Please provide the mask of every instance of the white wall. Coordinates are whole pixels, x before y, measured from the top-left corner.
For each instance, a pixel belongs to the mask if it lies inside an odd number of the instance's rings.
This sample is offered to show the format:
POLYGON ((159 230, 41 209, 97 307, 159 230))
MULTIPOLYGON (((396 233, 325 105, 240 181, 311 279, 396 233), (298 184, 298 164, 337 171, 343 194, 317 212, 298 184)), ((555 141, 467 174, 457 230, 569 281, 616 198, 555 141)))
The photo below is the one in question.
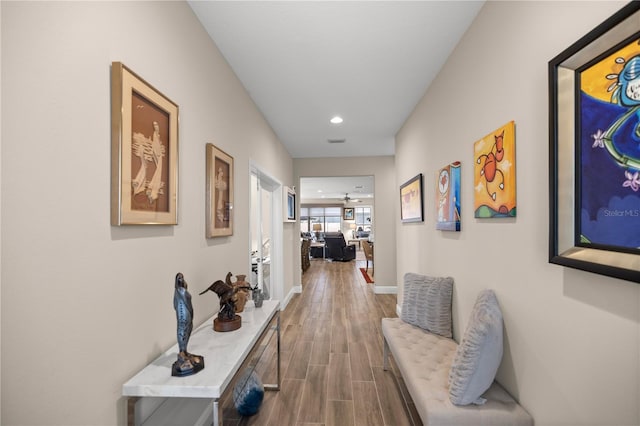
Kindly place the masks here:
MULTIPOLYGON (((372 215, 374 221, 375 241, 374 261, 375 265, 375 292, 396 292, 395 233, 395 206, 399 205, 398 190, 395 183, 394 157, 390 156, 379 157, 322 158, 300 159, 294 159, 294 177, 297 187, 300 187, 300 177, 349 176, 374 176, 375 200, 372 215)), ((301 273, 298 269, 295 280, 301 283, 301 273)), ((299 230, 299 220, 296 225, 299 230)))
POLYGON ((396 186, 421 171, 426 177, 426 219, 424 224, 397 224, 397 282, 407 272, 454 276, 455 281, 454 308, 455 335, 459 340, 478 292, 484 288, 494 288, 504 313, 506 335, 505 352, 498 378, 534 417, 537 425, 640 425, 640 285, 548 264, 548 121, 547 62, 620 8, 624 2, 487 2, 471 27, 396 138, 396 186), (473 217, 473 143, 510 120, 515 120, 517 159, 517 218, 510 220, 478 220, 473 217), (435 210, 428 195, 435 186, 435 171, 454 160, 462 161, 462 231, 458 233, 435 231, 435 210))
MULTIPOLYGON (((0 102, 0 189, 2 186, 2 160, 1 162, 2 154, 2 139, 1 135, 2 123, 2 106, 0 102)), ((0 367, 2 364, 2 343, 1 320, 0 321, 0 367)), ((2 418, 2 388, 0 385, 0 423, 2 418)), ((0 7, 0 35, 2 32, 2 7, 0 7)), ((0 289, 2 288, 2 264, 0 260, 0 289)), ((0 259, 2 258, 2 239, 0 236, 0 259)), ((0 207, 0 229, 2 229, 2 210, 0 207)), ((2 316, 1 290, 0 293, 0 319, 2 316)), ((1 76, 0 79, 0 99, 2 99, 2 89, 1 76)), ((2 56, 0 53, 0 71, 2 68, 2 56)), ((0 370, 0 383, 2 382, 2 378, 1 367, 0 370)), ((1 189, 0 191, 0 197, 1 195, 1 189)))
MULTIPOLYGON (((175 342, 176 321, 172 303, 175 273, 183 272, 191 288, 197 325, 217 311, 216 295, 197 296, 199 291, 228 272, 248 274, 249 238, 249 163, 251 158, 285 185, 293 185, 292 160, 185 2, 2 2, 2 153, 1 174, 2 389, 2 425, 111 425, 125 423, 121 384, 175 342), (179 224, 175 226, 110 227, 110 63, 120 60, 180 106, 179 181, 179 224), (235 225, 233 237, 205 239, 205 145, 212 142, 235 158, 235 225)), ((300 265, 288 247, 285 256, 285 295, 293 286, 293 270, 300 265)), ((285 240, 293 247, 293 226, 285 227, 285 240)), ((215 368, 215 360, 208 360, 207 368, 215 368)))

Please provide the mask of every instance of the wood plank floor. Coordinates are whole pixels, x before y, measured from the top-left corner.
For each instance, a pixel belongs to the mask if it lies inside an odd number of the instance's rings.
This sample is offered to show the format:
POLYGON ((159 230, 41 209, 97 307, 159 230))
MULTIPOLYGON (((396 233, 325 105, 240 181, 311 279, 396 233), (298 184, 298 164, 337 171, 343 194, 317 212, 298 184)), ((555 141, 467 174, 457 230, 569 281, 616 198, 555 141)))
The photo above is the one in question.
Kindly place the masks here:
MULTIPOLYGON (((382 317, 395 317, 396 295, 374 295, 373 285, 366 283, 358 268, 366 266, 360 249, 355 262, 331 262, 313 258, 310 268, 302 275, 302 293, 294 296, 281 315, 281 390, 276 392, 267 391, 259 413, 250 417, 238 416, 230 397, 223 401, 224 425, 331 426, 345 426, 422 425, 400 377, 394 365, 392 371, 384 371, 382 367, 382 337, 380 323, 382 317)), ((275 346, 271 344, 263 356, 257 369, 265 383, 275 383, 275 346)))

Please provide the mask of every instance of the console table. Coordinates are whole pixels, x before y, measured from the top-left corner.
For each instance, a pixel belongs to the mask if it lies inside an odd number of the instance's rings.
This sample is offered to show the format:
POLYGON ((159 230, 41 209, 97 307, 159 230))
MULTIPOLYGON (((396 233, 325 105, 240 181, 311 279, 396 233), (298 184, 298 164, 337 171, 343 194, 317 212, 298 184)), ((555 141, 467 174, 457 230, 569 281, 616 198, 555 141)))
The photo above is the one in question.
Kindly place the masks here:
POLYGON ((171 376, 171 368, 178 355, 178 344, 175 345, 143 369, 123 385, 122 394, 127 397, 127 422, 129 426, 138 425, 212 424, 216 426, 223 424, 220 400, 234 389, 230 385, 241 368, 255 368, 269 342, 275 335, 277 347, 277 384, 264 384, 265 390, 280 390, 280 313, 278 301, 266 300, 261 308, 247 306, 244 312, 239 314, 242 318, 242 325, 240 329, 230 332, 215 332, 212 327, 213 317, 193 331, 187 348, 189 352, 204 356, 205 368, 192 376, 178 377, 171 376), (136 408, 145 400, 153 400, 142 407, 136 408))

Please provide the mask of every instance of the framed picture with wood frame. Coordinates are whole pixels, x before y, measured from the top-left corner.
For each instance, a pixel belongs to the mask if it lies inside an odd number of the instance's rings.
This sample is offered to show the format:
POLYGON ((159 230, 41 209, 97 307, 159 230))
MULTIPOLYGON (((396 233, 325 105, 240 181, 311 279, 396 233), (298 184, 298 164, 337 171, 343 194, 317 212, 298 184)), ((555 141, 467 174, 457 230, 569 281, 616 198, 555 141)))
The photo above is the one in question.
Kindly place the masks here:
POLYGON ((206 238, 229 236, 233 235, 234 170, 233 157, 218 148, 210 143, 206 143, 206 238))
POLYGON ((111 224, 115 226, 126 225, 177 225, 178 170, 178 106, 173 102, 120 62, 112 62, 111 71, 111 224))

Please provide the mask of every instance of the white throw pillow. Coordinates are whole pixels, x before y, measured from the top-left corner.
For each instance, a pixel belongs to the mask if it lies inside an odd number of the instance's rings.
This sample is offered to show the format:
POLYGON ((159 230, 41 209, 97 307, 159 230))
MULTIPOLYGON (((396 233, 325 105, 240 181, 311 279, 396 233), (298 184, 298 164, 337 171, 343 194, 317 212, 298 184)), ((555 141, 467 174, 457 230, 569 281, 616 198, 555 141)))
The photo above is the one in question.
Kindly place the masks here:
POLYGON ((403 321, 444 337, 452 338, 452 305, 453 277, 431 277, 407 272, 404 277, 404 287, 401 317, 403 321))
POLYGON ((457 349, 449 374, 449 394, 451 402, 456 405, 466 405, 471 404, 482 405, 487 401, 481 396, 492 384, 502 359, 503 351, 503 317, 496 296, 492 290, 487 289, 480 293, 473 308, 465 333, 460 344, 457 349))

